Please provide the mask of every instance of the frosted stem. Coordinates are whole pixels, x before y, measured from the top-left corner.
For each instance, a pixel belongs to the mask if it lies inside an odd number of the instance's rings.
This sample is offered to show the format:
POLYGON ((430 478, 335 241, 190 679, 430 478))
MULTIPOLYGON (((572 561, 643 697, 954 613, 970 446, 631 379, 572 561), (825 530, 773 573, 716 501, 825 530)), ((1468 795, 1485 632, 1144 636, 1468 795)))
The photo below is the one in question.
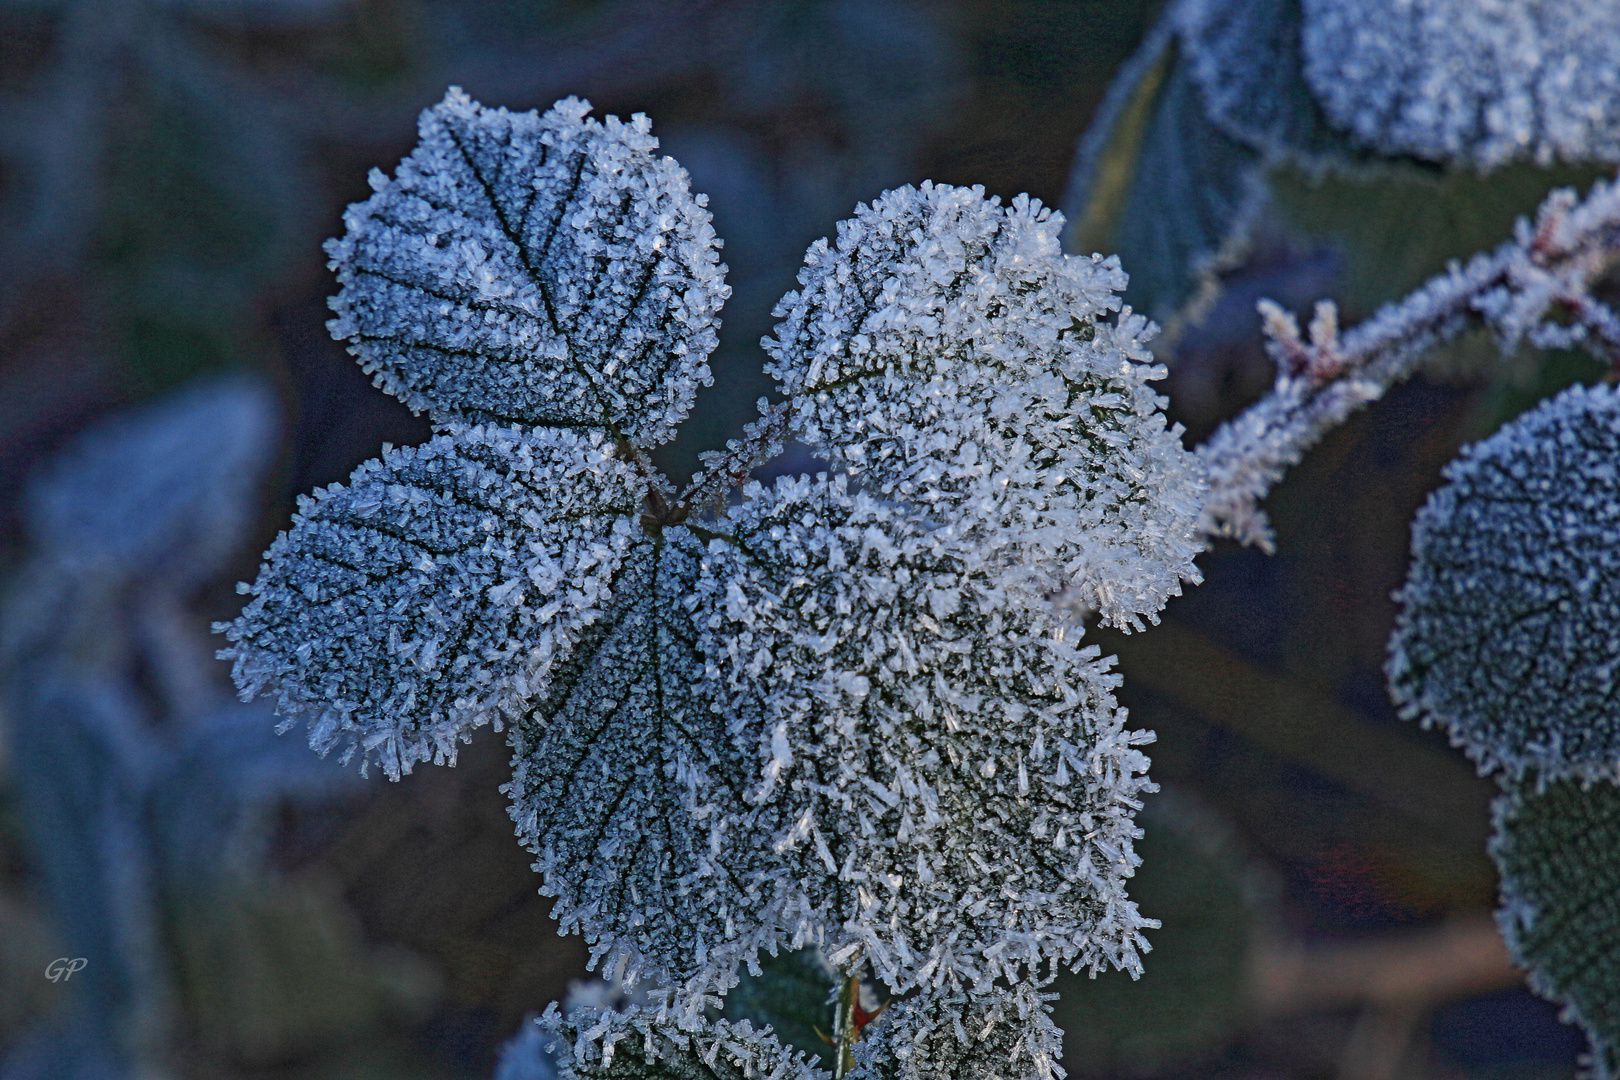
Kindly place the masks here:
POLYGON ((1505 354, 1526 339, 1539 346, 1581 344, 1612 365, 1620 338, 1620 319, 1589 290, 1620 254, 1620 187, 1599 181, 1583 202, 1569 188, 1552 191, 1538 210, 1534 226, 1520 218, 1512 241, 1439 274, 1402 300, 1387 305, 1341 336, 1332 302, 1319 302, 1305 340, 1293 315, 1267 299, 1258 305, 1269 352, 1279 367, 1272 392, 1220 427, 1197 451, 1208 472, 1209 493, 1198 528, 1206 538, 1227 536, 1272 550, 1271 531, 1259 503, 1293 463, 1347 416, 1417 370, 1431 346, 1454 338, 1472 324, 1490 327, 1505 354), (1554 309, 1574 317, 1567 325, 1549 318, 1554 309))

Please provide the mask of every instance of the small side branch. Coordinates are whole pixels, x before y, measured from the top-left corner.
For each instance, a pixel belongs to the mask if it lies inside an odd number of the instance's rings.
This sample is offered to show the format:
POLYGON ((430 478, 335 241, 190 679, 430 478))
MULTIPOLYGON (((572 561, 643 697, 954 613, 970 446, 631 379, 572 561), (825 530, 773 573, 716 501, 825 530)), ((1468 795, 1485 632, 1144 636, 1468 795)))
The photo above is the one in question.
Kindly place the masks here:
POLYGON ((1505 354, 1525 340, 1542 347, 1581 345, 1620 370, 1620 317, 1590 293, 1591 286, 1620 256, 1620 185, 1598 182, 1583 202, 1569 188, 1553 191, 1539 208, 1534 225, 1521 218, 1512 241, 1439 274, 1404 299, 1388 305, 1341 336, 1333 303, 1319 302, 1305 338, 1294 316, 1267 299, 1259 304, 1268 351, 1279 367, 1273 391, 1219 429, 1196 450, 1208 472, 1210 490, 1199 528, 1206 538, 1227 536, 1272 551, 1271 531, 1259 504, 1291 465, 1349 415, 1416 371, 1432 346, 1453 339, 1471 325, 1489 326, 1505 354), (1554 311, 1572 317, 1571 323, 1553 321, 1554 311))
POLYGON ((675 501, 683 514, 696 513, 722 505, 731 491, 744 483, 753 469, 782 453, 788 432, 787 403, 769 405, 762 398, 759 404, 761 417, 745 427, 743 439, 729 440, 725 451, 710 451, 699 455, 703 468, 675 501))

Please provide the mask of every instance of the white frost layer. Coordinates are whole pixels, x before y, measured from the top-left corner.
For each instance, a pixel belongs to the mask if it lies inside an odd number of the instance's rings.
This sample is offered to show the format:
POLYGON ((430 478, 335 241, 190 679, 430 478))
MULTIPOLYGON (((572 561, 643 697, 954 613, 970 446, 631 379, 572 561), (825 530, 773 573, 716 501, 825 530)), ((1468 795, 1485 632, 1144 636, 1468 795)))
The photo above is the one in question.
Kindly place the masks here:
POLYGON ((1305 16, 1302 38, 1306 77, 1330 118, 1365 142, 1382 151, 1491 168, 1519 158, 1538 161, 1620 161, 1620 4, 1613 0, 1302 0, 1305 16))
POLYGON ((808 251, 798 291, 782 298, 767 370, 781 382, 794 433, 873 490, 980 534, 981 542, 1076 609, 1097 610, 1111 624, 1137 629, 1188 581, 1198 581, 1194 530, 1203 491, 1201 466, 1181 445, 1179 428, 1168 427, 1149 381, 1164 376, 1144 346, 1153 326, 1118 305, 1126 279, 1116 259, 1066 257, 1058 247, 1062 218, 1023 195, 1004 208, 980 189, 929 184, 888 192, 839 225, 836 244, 819 241, 808 251))
POLYGON ((1404 606, 1391 642, 1390 685, 1403 716, 1439 724, 1482 768, 1503 770, 1515 778, 1532 769, 1541 777, 1615 778, 1620 775, 1620 720, 1613 705, 1620 682, 1620 507, 1614 496, 1620 473, 1620 397, 1611 387, 1571 388, 1516 419, 1446 467, 1447 485, 1433 493, 1414 524, 1411 576, 1397 596, 1404 606))
POLYGON ((357 468, 348 485, 336 484, 301 499, 291 528, 275 539, 241 616, 223 628, 232 644, 219 655, 234 662, 233 676, 244 698, 273 693, 286 728, 307 719, 312 747, 323 753, 339 745, 396 778, 420 761, 454 762, 457 745, 483 724, 503 725, 546 690, 555 667, 564 662, 611 597, 613 579, 634 537, 633 514, 646 490, 646 478, 634 464, 618 459, 601 433, 474 426, 455 428, 419 447, 393 449, 357 468))
POLYGON ((326 246, 342 289, 330 304, 338 316, 328 324, 383 389, 433 418, 608 428, 643 448, 667 441, 691 407, 697 387, 712 381, 705 360, 715 346, 719 310, 729 293, 704 197, 691 194, 687 173, 671 158, 658 156, 647 118, 590 120, 588 103, 568 97, 542 115, 485 108, 452 87, 443 102, 421 114, 421 141, 391 179, 373 170, 375 195, 345 212, 346 234, 326 246))

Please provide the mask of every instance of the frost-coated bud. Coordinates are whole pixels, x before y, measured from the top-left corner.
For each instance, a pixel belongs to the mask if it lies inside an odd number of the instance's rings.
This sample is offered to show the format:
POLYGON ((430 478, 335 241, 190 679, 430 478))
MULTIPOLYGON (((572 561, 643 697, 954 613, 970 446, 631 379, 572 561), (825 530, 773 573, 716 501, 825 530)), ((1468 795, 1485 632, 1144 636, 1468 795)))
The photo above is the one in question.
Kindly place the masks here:
POLYGON ((1615 497, 1620 468, 1620 397, 1611 387, 1572 388, 1528 412, 1465 452, 1444 471, 1449 483, 1433 494, 1414 522, 1411 575, 1397 597, 1405 605, 1392 638, 1387 673, 1403 717, 1439 724, 1484 769, 1501 769, 1516 778, 1531 769, 1543 776, 1614 777, 1620 764, 1620 712, 1614 703, 1620 666, 1620 500, 1615 497))
POLYGON ((1491 168, 1527 156, 1541 163, 1620 160, 1620 4, 1613 0, 1301 0, 1305 15, 1302 37, 1305 76, 1331 120, 1379 151, 1491 168))

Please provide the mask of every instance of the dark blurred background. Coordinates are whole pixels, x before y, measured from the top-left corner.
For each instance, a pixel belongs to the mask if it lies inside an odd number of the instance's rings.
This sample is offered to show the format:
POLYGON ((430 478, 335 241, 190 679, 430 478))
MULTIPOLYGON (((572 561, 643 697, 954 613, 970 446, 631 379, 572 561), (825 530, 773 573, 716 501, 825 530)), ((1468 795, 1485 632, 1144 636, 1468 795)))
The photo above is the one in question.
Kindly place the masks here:
MULTIPOLYGON (((520 1021, 585 976, 583 945, 556 936, 496 789, 508 774, 503 738, 483 731, 454 769, 426 768, 397 784, 344 777, 251 707, 234 707, 206 625, 235 613, 235 591, 304 491, 342 479, 384 444, 422 441, 428 426, 374 388, 322 327, 332 283, 320 249, 374 166, 389 170, 415 142, 415 115, 455 83, 486 104, 543 108, 566 93, 588 97, 600 113, 643 113, 710 202, 732 286, 711 387, 661 463, 677 481, 744 424, 769 388, 757 345, 808 244, 882 189, 927 178, 1061 203, 1079 134, 1156 13, 1152 0, 467 0, 0 0, 0 568, 9 594, 3 650, 7 743, 0 743, 0 1072, 20 1076, 486 1077, 520 1021), (164 515, 184 537, 137 567, 125 541, 164 515), (44 966, 87 940, 107 943, 72 979, 49 982, 44 966), (93 519, 105 550, 66 558, 52 540, 93 519), (203 505, 170 505, 154 494, 189 482, 227 492, 203 505), (142 480, 148 459, 176 467, 174 483, 142 480), (80 741, 40 735, 76 723, 80 741)), ((1095 634, 1121 661, 1133 722, 1159 731, 1152 773, 1168 790, 1145 814, 1143 910, 1168 922, 1141 984, 1116 974, 1064 986, 1070 1069, 1086 1076, 1539 1078, 1571 1075, 1582 1041, 1509 970, 1489 920, 1496 884, 1485 850, 1491 789, 1441 738, 1396 720, 1381 671, 1413 513, 1457 448, 1539 387, 1481 388, 1464 371, 1406 385, 1321 445, 1270 499, 1279 554, 1219 546, 1200 560, 1206 578, 1144 635, 1095 634)), ((1347 261, 1334 245, 1263 226, 1209 316, 1165 350, 1171 411, 1196 441, 1271 383, 1252 306, 1263 295, 1295 308, 1345 289, 1347 261)))

